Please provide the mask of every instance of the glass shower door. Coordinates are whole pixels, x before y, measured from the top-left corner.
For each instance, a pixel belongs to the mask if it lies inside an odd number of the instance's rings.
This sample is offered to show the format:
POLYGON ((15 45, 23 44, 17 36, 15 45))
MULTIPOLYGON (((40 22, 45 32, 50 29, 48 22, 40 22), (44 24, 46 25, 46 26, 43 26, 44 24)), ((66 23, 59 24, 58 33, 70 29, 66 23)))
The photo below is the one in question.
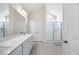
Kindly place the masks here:
POLYGON ((54 39, 55 41, 59 41, 63 38, 61 38, 62 32, 61 28, 62 26, 62 22, 56 20, 54 23, 54 39))
POLYGON ((54 28, 55 16, 53 14, 53 16, 49 14, 47 16, 47 31, 48 41, 53 41, 54 39, 54 28))
POLYGON ((49 14, 47 18, 47 29, 48 41, 57 41, 61 40, 61 24, 63 24, 59 21, 58 21, 56 16, 55 15, 51 15, 49 14))

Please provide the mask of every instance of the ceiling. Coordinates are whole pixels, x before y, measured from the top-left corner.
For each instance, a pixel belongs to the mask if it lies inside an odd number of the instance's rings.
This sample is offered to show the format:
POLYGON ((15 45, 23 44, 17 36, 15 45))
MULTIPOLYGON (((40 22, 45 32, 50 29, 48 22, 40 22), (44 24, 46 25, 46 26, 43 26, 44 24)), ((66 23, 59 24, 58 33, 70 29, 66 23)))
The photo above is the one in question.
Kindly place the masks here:
POLYGON ((15 3, 13 4, 11 3, 12 6, 19 11, 19 9, 22 10, 20 9, 25 9, 28 14, 33 13, 31 12, 38 11, 40 9, 45 7, 46 5, 47 12, 53 14, 59 18, 63 18, 63 4, 61 3, 15 3))
POLYGON ((56 16, 60 19, 64 18, 63 17, 63 4, 61 3, 50 3, 46 4, 47 6, 47 12, 56 16))
POLYGON ((46 5, 43 3, 21 3, 21 4, 24 8, 25 9, 26 9, 28 13, 30 13, 40 9, 44 7, 46 5))

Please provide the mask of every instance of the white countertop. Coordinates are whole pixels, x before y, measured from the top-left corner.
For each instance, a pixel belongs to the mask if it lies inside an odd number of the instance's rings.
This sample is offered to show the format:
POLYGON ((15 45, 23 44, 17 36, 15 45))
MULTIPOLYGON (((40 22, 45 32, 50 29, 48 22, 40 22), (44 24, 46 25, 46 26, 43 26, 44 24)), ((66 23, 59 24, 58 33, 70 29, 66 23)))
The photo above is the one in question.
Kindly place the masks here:
POLYGON ((17 36, 16 34, 16 37, 11 38, 8 40, 2 41, 4 42, 0 42, 0 55, 7 55, 13 51, 15 49, 26 40, 33 34, 27 34, 23 35, 24 34, 17 36))

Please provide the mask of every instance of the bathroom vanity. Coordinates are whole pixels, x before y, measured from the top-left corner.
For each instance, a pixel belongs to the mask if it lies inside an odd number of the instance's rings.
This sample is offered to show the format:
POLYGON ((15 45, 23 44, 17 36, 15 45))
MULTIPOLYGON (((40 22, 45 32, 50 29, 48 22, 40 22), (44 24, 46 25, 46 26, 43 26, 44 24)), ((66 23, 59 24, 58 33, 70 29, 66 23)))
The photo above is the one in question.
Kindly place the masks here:
MULTIPOLYGON (((29 30, 28 14, 26 11, 26 14, 24 13, 22 9, 18 9, 20 10, 16 9, 19 7, 14 7, 14 4, 1 4, 0 9, 1 9, 0 12, 1 12, 0 19, 0 55, 29 55, 33 45, 33 35, 31 34, 23 34, 26 33, 30 33, 29 30), (18 11, 21 10, 20 12, 18 11), (4 11, 1 11, 2 10, 4 11)), ((21 8, 23 7, 21 6, 20 6, 21 8)))
MULTIPOLYGON (((0 42, 0 55, 29 55, 32 49, 33 43, 33 35, 31 34, 24 34, 26 35, 22 34, 20 35, 15 35, 8 37, 8 40, 3 40, 5 41, 0 42)), ((7 39, 7 38, 6 37, 6 39, 7 39)))

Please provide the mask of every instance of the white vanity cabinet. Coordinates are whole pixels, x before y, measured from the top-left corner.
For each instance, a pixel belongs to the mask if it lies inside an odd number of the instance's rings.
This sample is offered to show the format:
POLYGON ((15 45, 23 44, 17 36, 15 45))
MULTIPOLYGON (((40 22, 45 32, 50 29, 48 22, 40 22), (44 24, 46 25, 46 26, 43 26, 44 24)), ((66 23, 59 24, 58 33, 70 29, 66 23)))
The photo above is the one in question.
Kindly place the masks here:
POLYGON ((33 36, 28 37, 30 38, 25 38, 26 37, 21 38, 19 38, 23 40, 24 39, 24 41, 16 48, 8 55, 29 55, 32 49, 33 43, 33 36))
POLYGON ((29 49, 29 45, 28 41, 30 40, 26 40, 23 44, 23 55, 29 55, 29 51, 28 53, 29 49))
POLYGON ((9 55, 22 55, 22 45, 19 46, 10 53, 9 55))
POLYGON ((33 44, 32 37, 28 37, 30 38, 26 40, 23 44, 23 55, 29 55, 31 51, 33 44))

